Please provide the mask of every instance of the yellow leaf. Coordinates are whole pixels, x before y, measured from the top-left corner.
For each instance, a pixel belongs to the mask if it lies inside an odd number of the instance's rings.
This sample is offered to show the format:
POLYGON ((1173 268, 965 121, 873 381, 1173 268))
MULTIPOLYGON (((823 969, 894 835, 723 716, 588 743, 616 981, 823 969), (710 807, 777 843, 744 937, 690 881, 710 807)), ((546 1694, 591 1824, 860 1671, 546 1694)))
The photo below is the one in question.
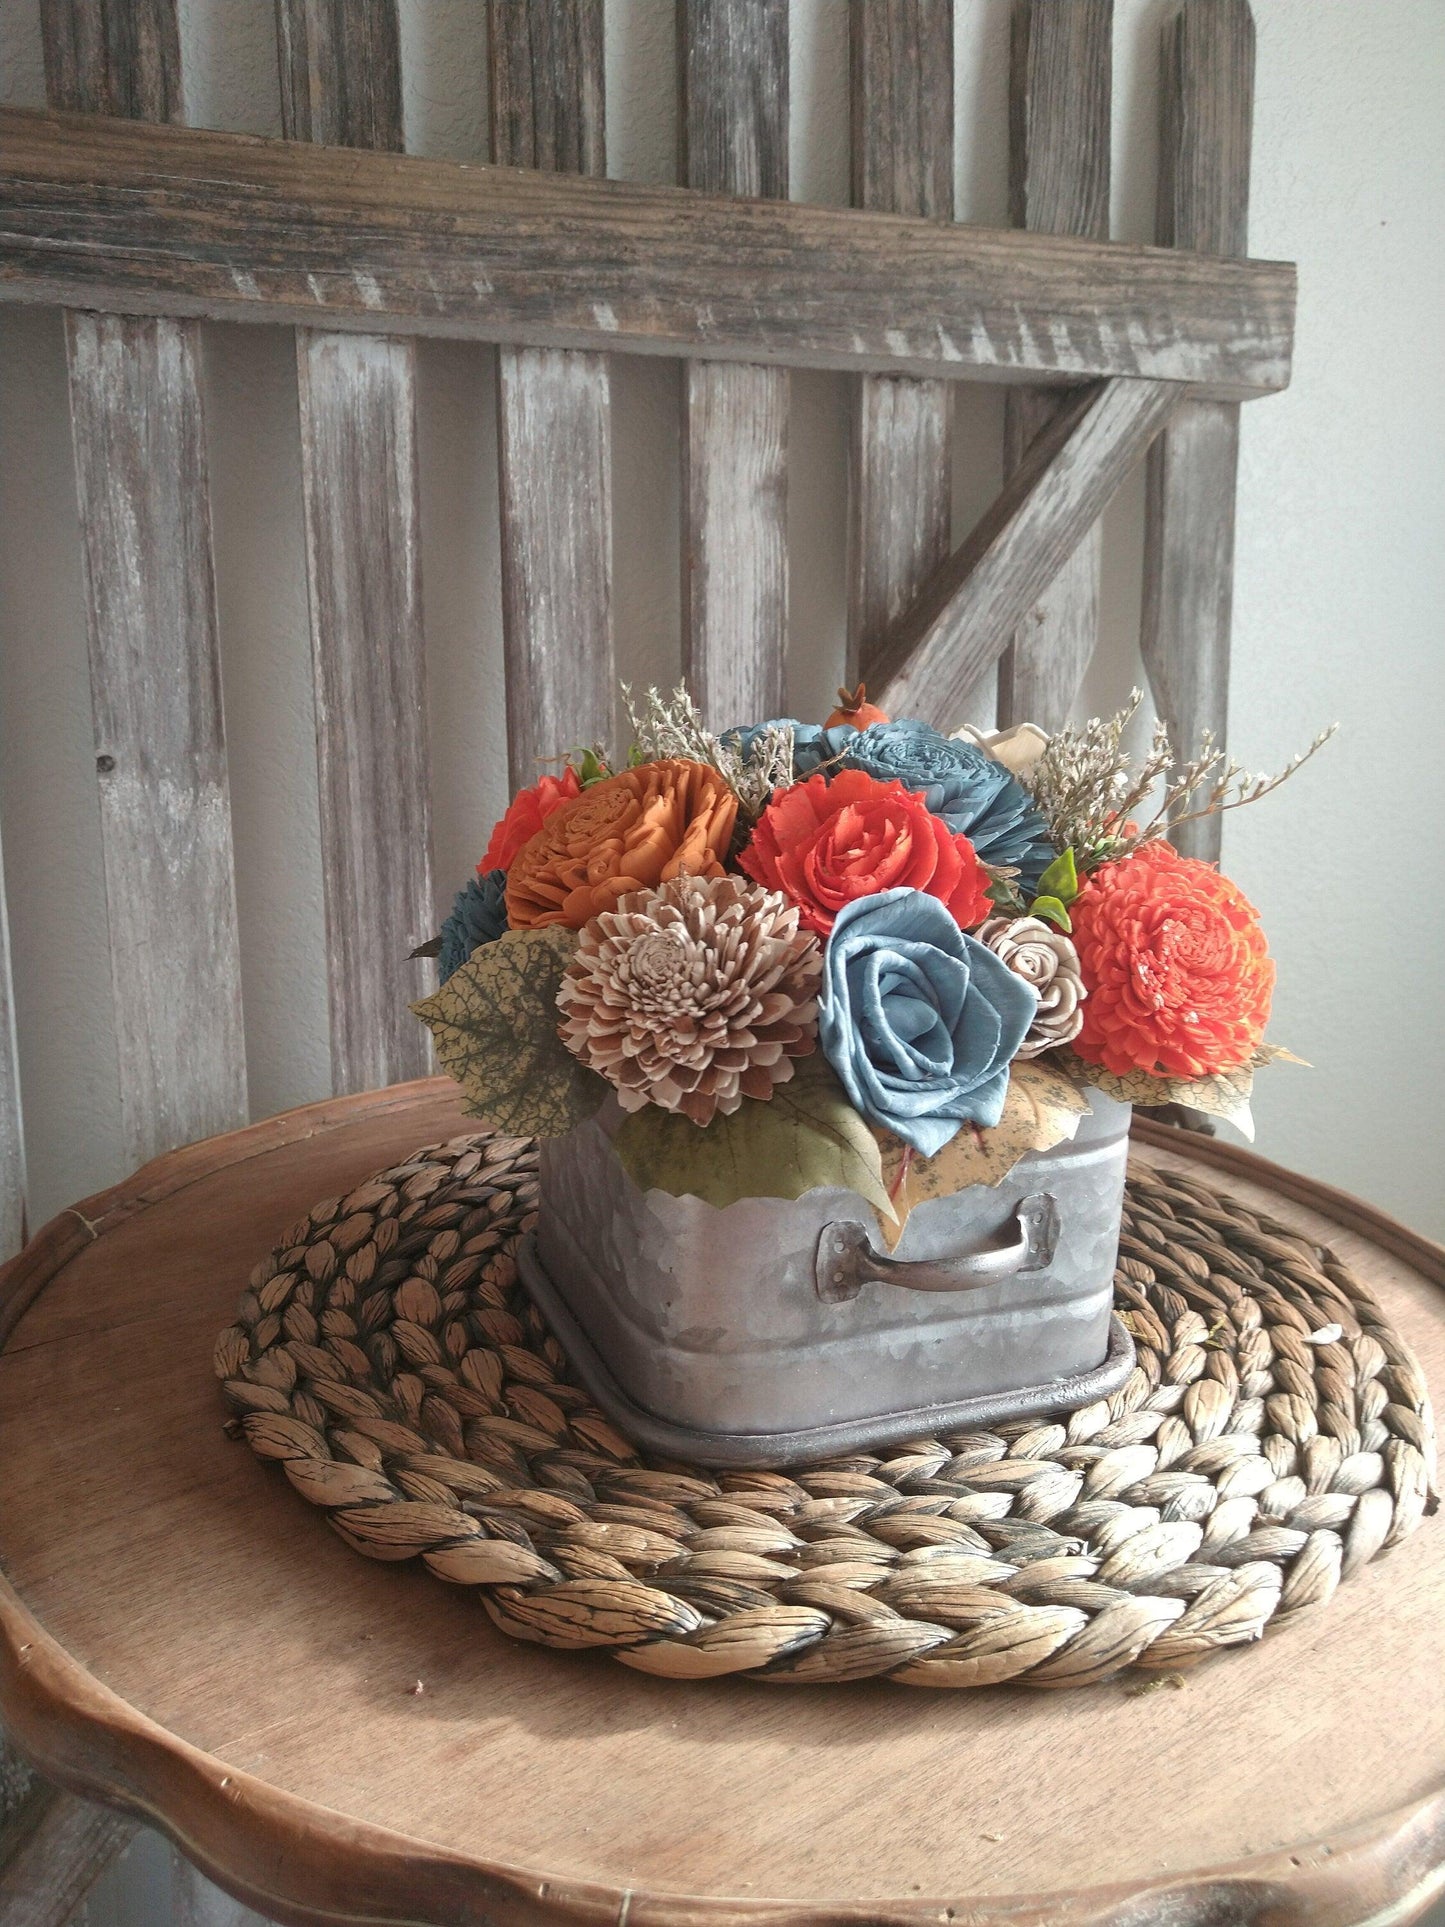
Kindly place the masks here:
POLYGON ((971 1185, 997 1185, 1027 1152, 1047 1149, 1073 1138, 1089 1106, 1077 1080, 1056 1066, 1035 1060, 1017 1060, 1012 1064, 1003 1113, 998 1125, 985 1130, 966 1122, 938 1155, 924 1159, 891 1133, 879 1132, 885 1186, 893 1200, 897 1224, 878 1219, 887 1249, 895 1249, 912 1208, 927 1199, 949 1196, 971 1185))

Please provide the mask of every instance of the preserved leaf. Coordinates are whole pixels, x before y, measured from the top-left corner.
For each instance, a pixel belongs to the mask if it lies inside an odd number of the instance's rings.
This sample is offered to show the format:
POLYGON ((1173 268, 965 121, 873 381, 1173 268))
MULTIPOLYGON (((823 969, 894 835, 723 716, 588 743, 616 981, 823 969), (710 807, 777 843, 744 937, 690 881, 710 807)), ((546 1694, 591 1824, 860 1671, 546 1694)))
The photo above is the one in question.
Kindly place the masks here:
POLYGON ((1180 1105, 1231 1123, 1253 1142, 1254 1126, 1249 1101, 1252 1091, 1255 1063, 1286 1055, 1271 1046, 1271 1057, 1262 1059, 1258 1056, 1246 1065, 1202 1079, 1172 1078, 1138 1071, 1122 1076, 1072 1058, 1069 1071, 1112 1098, 1142 1106, 1180 1105))
POLYGON ((720 1210, 747 1196, 794 1199, 815 1188, 846 1188, 868 1199, 883 1220, 893 1215, 883 1181, 879 1145, 820 1052, 795 1061, 794 1076, 765 1100, 745 1099, 736 1111, 700 1128, 684 1116, 651 1105, 628 1115, 613 1140, 618 1156, 638 1187, 694 1196, 720 1210))
POLYGON ((997 1185, 1027 1152, 1048 1149, 1075 1136, 1081 1117, 1089 1112, 1088 1102, 1075 1077, 1045 1060, 1014 1060, 1000 1124, 986 1130, 965 1122, 951 1141, 933 1158, 923 1158, 890 1133, 880 1133, 884 1180, 894 1207, 894 1223, 880 1217, 880 1227, 889 1250, 896 1247, 912 1208, 927 1199, 949 1196, 971 1185, 997 1185))
POLYGON ((479 949, 437 992, 411 1007, 432 1031, 440 1064, 462 1089, 464 1110, 511 1136, 558 1136, 594 1115, 610 1089, 603 1079, 579 1063, 564 1046, 558 1033, 557 988, 576 945, 575 933, 555 926, 510 931, 479 949))

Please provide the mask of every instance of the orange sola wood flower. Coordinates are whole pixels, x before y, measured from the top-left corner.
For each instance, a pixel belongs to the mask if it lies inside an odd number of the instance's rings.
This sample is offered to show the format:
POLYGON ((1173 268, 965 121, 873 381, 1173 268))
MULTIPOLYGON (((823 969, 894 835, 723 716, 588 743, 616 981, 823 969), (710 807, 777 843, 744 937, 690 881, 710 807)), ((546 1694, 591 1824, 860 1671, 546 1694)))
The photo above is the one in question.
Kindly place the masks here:
POLYGON ((506 898, 509 927, 516 929, 557 923, 578 930, 595 915, 613 909, 623 895, 686 875, 721 876, 736 817, 739 800, 714 767, 680 758, 643 764, 588 787, 581 795, 553 813, 518 853, 508 875, 506 898))
POLYGON ((1121 1076, 1134 1071, 1186 1079, 1203 1078, 1247 1063, 1262 1040, 1276 974, 1257 915, 1241 891, 1210 864, 1182 857, 1161 840, 1143 845, 1133 856, 1095 870, 1070 908, 1073 939, 1088 992, 1082 1028, 1072 1047, 1078 1056, 1121 1076))
POLYGON ((840 909, 856 899, 896 888, 911 888, 939 898, 964 930, 983 922, 994 907, 988 895, 989 880, 969 840, 931 813, 919 794, 906 790, 900 781, 883 782, 859 770, 843 769, 830 779, 820 772, 776 795, 759 820, 751 843, 739 858, 740 867, 757 882, 783 893, 799 906, 804 926, 827 936, 840 909))

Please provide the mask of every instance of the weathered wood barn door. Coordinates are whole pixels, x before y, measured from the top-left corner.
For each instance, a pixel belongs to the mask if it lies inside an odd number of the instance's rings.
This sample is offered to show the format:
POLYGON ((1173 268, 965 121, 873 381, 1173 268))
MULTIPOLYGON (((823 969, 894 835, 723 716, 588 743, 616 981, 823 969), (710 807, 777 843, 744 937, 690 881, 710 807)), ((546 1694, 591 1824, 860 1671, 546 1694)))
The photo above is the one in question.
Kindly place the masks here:
MULTIPOLYGON (((787 693, 789 368, 843 370, 851 407, 847 665, 889 710, 954 726, 977 686, 996 683, 1001 721, 1067 717, 1098 638, 1098 518, 1122 478, 1149 451, 1143 650, 1157 705, 1183 740, 1225 724, 1239 403, 1289 380, 1293 270, 1245 260, 1253 56, 1248 0, 1183 0, 1164 28, 1158 248, 1109 245, 1112 0, 1014 0, 1009 116, 1011 232, 956 225, 953 0, 849 0, 852 210, 790 203, 788 0, 676 0, 679 184, 693 194, 607 182, 605 0, 487 0, 491 169, 406 159, 398 0, 277 0, 277 53, 287 146, 184 128, 178 0, 39 0, 50 114, 0 111, 0 298, 64 308, 125 1152, 134 1163, 247 1117, 245 1041, 200 368, 206 316, 294 329, 316 726, 333 1088, 342 1092, 420 1074, 428 1062, 395 951, 433 924, 416 396, 418 335, 497 342, 500 534, 510 776, 520 784, 560 746, 609 740, 616 715, 612 574, 612 356, 662 353, 680 361, 683 667, 716 725, 782 711, 787 693), (1003 491, 957 548, 950 546, 953 384, 968 378, 1007 385, 1003 491)), ((0 1919, 60 1927, 130 1826, 43 1787, 0 1754, 0 1919)), ((0 867, 0 1259, 25 1235, 23 1094, 0 867)), ((178 1871, 177 1919, 240 1920, 220 1895, 178 1871)), ((1195 831, 1195 852, 1216 855, 1217 817, 1195 831)))

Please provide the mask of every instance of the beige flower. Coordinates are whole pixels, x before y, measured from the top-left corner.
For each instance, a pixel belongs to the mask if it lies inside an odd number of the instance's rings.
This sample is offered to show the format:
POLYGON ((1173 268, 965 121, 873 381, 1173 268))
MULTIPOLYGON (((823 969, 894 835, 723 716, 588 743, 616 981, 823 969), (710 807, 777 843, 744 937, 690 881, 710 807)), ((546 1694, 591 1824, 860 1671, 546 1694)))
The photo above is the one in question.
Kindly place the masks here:
POLYGON ((1010 970, 1030 984, 1038 994, 1040 1004, 1017 1057, 1030 1059, 1049 1049, 1073 1041, 1085 1021, 1081 1003, 1086 995, 1078 954, 1069 937, 1040 918, 995 916, 983 924, 975 934, 1010 970))
POLYGON ((982 750, 1017 778, 1024 779, 1043 755, 1049 740, 1046 733, 1031 723, 1022 723, 1003 731, 984 731, 968 724, 953 733, 954 739, 969 742, 982 750))
POLYGON ((684 1113, 699 1125, 737 1109, 743 1097, 764 1098, 793 1075, 792 1060, 814 1048, 822 953, 816 936, 799 929, 799 911, 781 895, 734 876, 681 876, 652 890, 629 893, 585 924, 558 993, 562 1039, 580 1060, 612 1082, 624 1109, 635 1112, 648 1103, 684 1113))

